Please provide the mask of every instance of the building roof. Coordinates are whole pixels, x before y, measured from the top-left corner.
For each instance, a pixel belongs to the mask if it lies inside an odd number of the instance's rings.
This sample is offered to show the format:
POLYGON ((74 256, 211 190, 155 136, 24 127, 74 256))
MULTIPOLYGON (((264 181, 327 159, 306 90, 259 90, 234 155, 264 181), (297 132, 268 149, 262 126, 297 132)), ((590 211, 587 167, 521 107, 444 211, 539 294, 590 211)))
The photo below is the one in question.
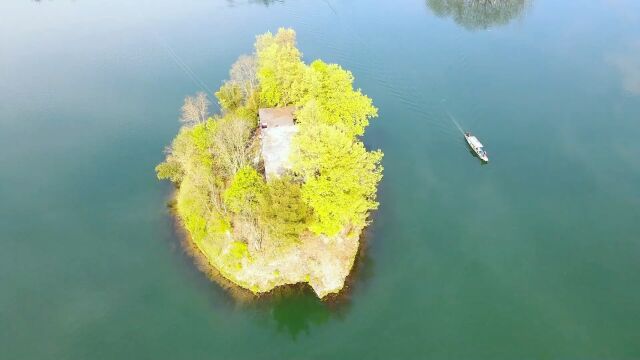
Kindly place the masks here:
POLYGON ((259 114, 260 124, 262 128, 270 128, 284 126, 294 126, 294 118, 295 106, 288 106, 290 107, 274 108, 263 108, 259 109, 259 114))
POLYGON ((289 156, 291 149, 291 141, 294 135, 297 131, 297 127, 294 124, 294 116, 295 106, 280 108, 267 108, 259 109, 259 113, 262 137, 261 151, 264 162, 265 176, 268 179, 281 176, 285 171, 291 168, 291 164, 289 160, 289 156))
POLYGON ((265 177, 268 179, 281 176, 285 171, 291 169, 291 164, 289 160, 289 156, 291 151, 291 141, 298 129, 295 125, 263 129, 262 142, 262 156, 264 161, 265 177))

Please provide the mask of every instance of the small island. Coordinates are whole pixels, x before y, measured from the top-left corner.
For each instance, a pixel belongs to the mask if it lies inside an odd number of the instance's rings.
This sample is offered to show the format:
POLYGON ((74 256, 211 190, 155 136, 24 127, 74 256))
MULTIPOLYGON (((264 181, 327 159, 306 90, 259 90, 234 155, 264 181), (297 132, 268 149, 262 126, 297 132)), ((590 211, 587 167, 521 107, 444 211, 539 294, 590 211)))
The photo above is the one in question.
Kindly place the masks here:
POLYGON ((205 92, 187 97, 182 108, 182 127, 166 153, 166 160, 156 167, 158 179, 169 179, 176 185, 175 212, 199 258, 228 281, 255 294, 264 293, 282 285, 308 283, 320 298, 340 292, 353 266, 360 244, 360 235, 369 222, 370 212, 377 208, 377 186, 382 177, 381 150, 368 151, 361 140, 370 119, 378 116, 372 100, 353 86, 354 75, 338 65, 316 60, 307 66, 296 46, 296 35, 293 29, 279 29, 275 35, 269 32, 256 37, 255 54, 241 56, 232 66, 229 79, 215 94, 222 113, 209 115, 210 102, 205 92))

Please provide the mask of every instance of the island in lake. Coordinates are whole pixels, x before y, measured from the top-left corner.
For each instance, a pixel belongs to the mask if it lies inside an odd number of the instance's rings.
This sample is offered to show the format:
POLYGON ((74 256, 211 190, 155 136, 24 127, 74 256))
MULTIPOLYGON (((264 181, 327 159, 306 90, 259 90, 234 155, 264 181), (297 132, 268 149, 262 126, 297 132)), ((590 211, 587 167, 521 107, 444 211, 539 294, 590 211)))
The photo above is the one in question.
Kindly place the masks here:
POLYGON ((175 208, 179 220, 189 234, 188 240, 200 258, 229 281, 256 294, 267 292, 281 285, 308 283, 319 297, 339 292, 352 268, 359 248, 361 231, 368 224, 370 212, 377 208, 377 186, 382 177, 381 151, 368 151, 361 140, 370 119, 378 115, 372 100, 353 86, 354 76, 340 66, 317 60, 308 65, 303 62, 301 53, 296 46, 296 35, 293 29, 279 29, 276 34, 268 33, 256 37, 255 54, 241 56, 232 66, 229 79, 215 94, 222 113, 210 117, 208 96, 203 93, 185 99, 181 120, 184 124, 168 149, 165 161, 156 167, 158 179, 170 179, 176 185, 175 208))

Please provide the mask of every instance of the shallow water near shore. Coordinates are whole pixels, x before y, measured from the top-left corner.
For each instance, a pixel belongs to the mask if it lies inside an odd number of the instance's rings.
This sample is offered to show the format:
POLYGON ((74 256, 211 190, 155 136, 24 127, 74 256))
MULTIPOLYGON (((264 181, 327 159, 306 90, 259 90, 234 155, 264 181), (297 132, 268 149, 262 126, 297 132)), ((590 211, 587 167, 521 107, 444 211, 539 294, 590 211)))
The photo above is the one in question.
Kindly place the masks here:
POLYGON ((640 359, 640 128, 640 3, 629 0, 598 0, 578 2, 503 0, 501 8, 458 11, 443 0, 374 2, 364 0, 270 1, 7 1, 0 4, 0 241, 0 346, 2 359, 328 359, 432 358, 437 359, 640 359), (178 128, 178 112, 184 96, 206 88, 217 89, 237 55, 250 52, 256 35, 283 26, 294 27, 306 62, 318 58, 350 68, 358 85, 380 109, 364 140, 368 147, 383 149, 385 171, 379 194, 380 205, 367 232, 367 247, 343 300, 323 304, 309 291, 298 288, 254 302, 239 302, 201 273, 182 248, 168 207, 172 185, 157 181, 153 170, 178 128), (485 143, 491 162, 484 166, 471 154, 450 116, 485 143))

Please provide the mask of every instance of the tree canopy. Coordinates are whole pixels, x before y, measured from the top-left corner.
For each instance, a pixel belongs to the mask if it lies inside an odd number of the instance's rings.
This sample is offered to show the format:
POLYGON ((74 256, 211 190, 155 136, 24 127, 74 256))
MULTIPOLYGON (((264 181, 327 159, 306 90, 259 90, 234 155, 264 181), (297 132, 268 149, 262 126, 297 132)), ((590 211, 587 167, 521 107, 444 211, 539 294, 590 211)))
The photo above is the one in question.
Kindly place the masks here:
POLYGON ((264 105, 269 107, 284 106, 297 103, 302 98, 304 91, 302 80, 305 72, 305 66, 302 60, 302 54, 296 47, 296 33, 291 29, 281 29, 274 35, 270 32, 258 36, 255 45, 258 64, 257 76, 260 84, 260 100, 264 105))
POLYGON ((368 211, 377 208, 376 195, 377 185, 382 176, 382 168, 380 162, 383 154, 379 151, 371 152, 367 151, 361 141, 354 139, 338 127, 322 123, 310 123, 302 125, 298 135, 295 139, 294 171, 302 175, 304 182, 302 186, 302 197, 313 210, 313 220, 310 229, 316 233, 334 235, 346 225, 361 227, 365 225, 368 211))
POLYGON ((294 241, 298 241, 302 232, 308 227, 308 222, 311 210, 307 204, 302 198, 301 185, 293 180, 289 177, 279 179, 275 179, 268 182, 267 190, 264 201, 266 202, 263 207, 260 216, 263 223, 269 228, 269 232, 276 238, 287 242, 294 241))

